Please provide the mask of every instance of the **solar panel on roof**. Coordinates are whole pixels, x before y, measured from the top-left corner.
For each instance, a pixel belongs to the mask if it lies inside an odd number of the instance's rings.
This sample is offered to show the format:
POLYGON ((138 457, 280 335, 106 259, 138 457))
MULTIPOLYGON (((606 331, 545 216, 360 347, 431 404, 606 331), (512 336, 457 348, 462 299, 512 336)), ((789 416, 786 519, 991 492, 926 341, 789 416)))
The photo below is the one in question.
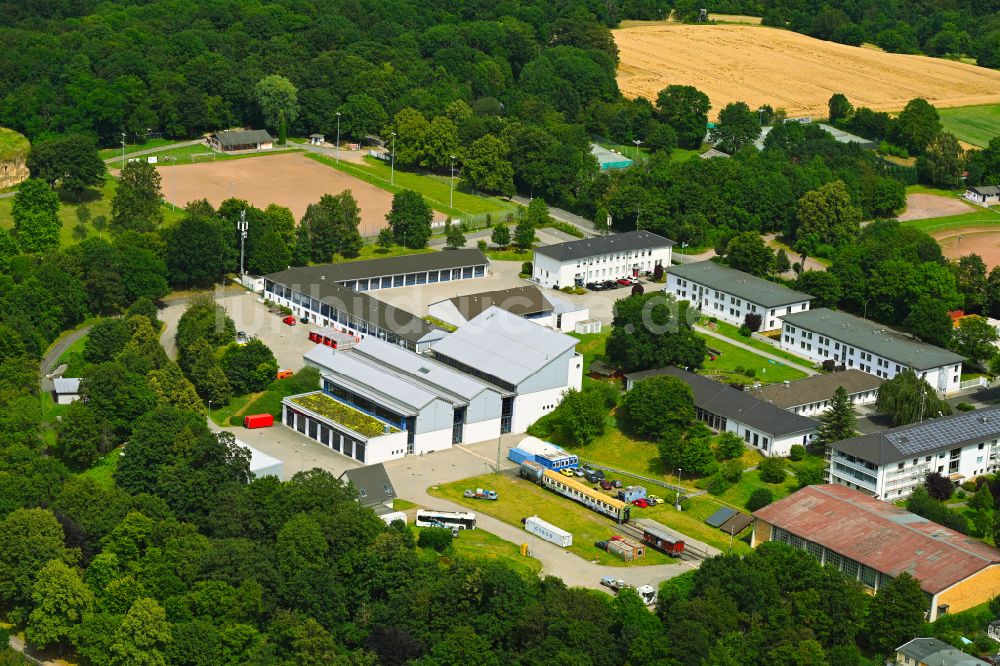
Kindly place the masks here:
POLYGON ((957 443, 1000 436, 1000 421, 992 415, 968 413, 941 420, 929 420, 898 432, 888 431, 882 436, 902 454, 911 455, 947 447, 957 443))
POLYGON ((718 528, 731 518, 738 513, 736 510, 726 507, 722 507, 710 516, 710 517, 704 521, 711 526, 718 528))

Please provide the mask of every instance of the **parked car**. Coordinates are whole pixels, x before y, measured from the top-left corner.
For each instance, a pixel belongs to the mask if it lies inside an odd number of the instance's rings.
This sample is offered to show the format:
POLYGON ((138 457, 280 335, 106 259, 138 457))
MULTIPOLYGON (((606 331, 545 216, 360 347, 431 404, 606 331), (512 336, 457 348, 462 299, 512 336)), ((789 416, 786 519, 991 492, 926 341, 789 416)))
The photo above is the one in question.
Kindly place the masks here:
POLYGON ((249 339, 247 335, 244 331, 238 331, 236 335, 236 340, 237 344, 243 345, 248 343, 249 339))
POLYGON ((594 291, 603 291, 604 287, 601 283, 589 282, 584 286, 589 290, 594 291))
POLYGON ((573 470, 569 468, 563 468, 558 471, 563 475, 568 477, 572 477, 575 475, 573 470))
POLYGON ((474 490, 470 489, 466 489, 462 495, 466 498, 471 498, 487 500, 498 500, 498 494, 494 490, 479 488, 474 490))
POLYGON ((621 287, 616 281, 612 280, 607 280, 602 283, 605 289, 617 289, 621 287))
POLYGON ((622 278, 617 280, 617 283, 622 286, 630 286, 634 283, 631 279, 627 278, 622 278))
POLYGON ((656 495, 647 495, 646 499, 650 505, 654 505, 663 504, 665 500, 656 495))
POLYGON ((308 324, 310 320, 309 319, 307 316, 301 316, 299 320, 301 323, 308 324))
POLYGON ((601 480, 593 470, 587 470, 585 475, 586 480, 590 483, 597 483, 601 480))
POLYGON ((621 480, 615 479, 610 481, 613 487, 617 489, 623 487, 623 483, 621 480))
POLYGON ((289 369, 282 369, 276 372, 276 379, 284 379, 290 377, 294 374, 293 370, 289 369))
POLYGON ((291 315, 287 315, 282 319, 283 323, 290 326, 295 326, 297 322, 295 317, 291 315))
POLYGON ((610 481, 604 480, 600 480, 599 483, 600 487, 605 490, 610 490, 614 487, 613 486, 610 481))
POLYGON ((638 498, 640 499, 633 500, 632 503, 636 507, 644 509, 650 506, 649 502, 644 498, 638 498))
POLYGON ((574 470, 574 472, 575 476, 580 477, 584 477, 586 473, 585 469, 579 468, 578 468, 574 470))

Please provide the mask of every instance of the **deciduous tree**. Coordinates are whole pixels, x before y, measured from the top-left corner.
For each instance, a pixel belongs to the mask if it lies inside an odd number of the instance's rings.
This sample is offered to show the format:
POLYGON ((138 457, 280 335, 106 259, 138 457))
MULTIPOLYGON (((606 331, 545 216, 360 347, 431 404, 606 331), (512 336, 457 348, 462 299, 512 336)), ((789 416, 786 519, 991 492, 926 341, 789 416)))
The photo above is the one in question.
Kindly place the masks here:
POLYGON ((921 297, 912 308, 905 322, 907 327, 918 338, 928 343, 941 347, 948 347, 951 342, 953 331, 953 324, 946 305, 938 299, 931 297, 921 297))
POLYGON ((293 124, 299 115, 298 92, 294 84, 282 75, 273 74, 264 77, 258 81, 254 88, 254 94, 262 115, 267 126, 275 130, 279 128, 281 118, 283 117, 286 123, 293 124))
POLYGON ((30 603, 32 589, 38 573, 46 562, 56 559, 62 559, 65 554, 63 528, 49 510, 20 508, 8 514, 0 523, 0 601, 7 607, 27 607, 30 603))
POLYGON ((845 95, 841 93, 836 93, 829 98, 828 107, 828 119, 831 124, 835 124, 838 122, 847 120, 853 111, 853 106, 845 95))
POLYGON ((433 213, 421 195, 411 190, 402 190, 394 194, 390 212, 386 216, 396 243, 402 246, 414 249, 420 249, 426 246, 431 234, 431 223, 433 219, 433 213))
POLYGON ((756 232, 749 231, 740 234, 730 240, 725 251, 725 262, 734 269, 762 277, 771 273, 774 260, 774 252, 766 246, 760 234, 756 232))
POLYGON ((13 199, 11 213, 14 222, 13 236, 21 252, 35 254, 43 254, 58 247, 61 224, 57 216, 59 208, 58 195, 41 179, 29 178, 20 185, 13 199))
POLYGON ((658 94, 656 105, 662 121, 674 129, 679 147, 690 149, 696 149, 700 147, 707 133, 708 111, 712 108, 708 96, 692 86, 670 85, 658 94))
POLYGON ((54 559, 45 564, 39 572, 32 589, 32 599, 34 607, 29 616, 25 633, 29 643, 38 648, 44 649, 53 644, 58 644, 61 655, 65 641, 70 637, 72 631, 93 608, 94 595, 80 577, 79 573, 58 559, 54 559))
POLYGON ((682 429, 687 428, 694 419, 694 405, 690 387, 681 380, 668 376, 655 376, 638 382, 625 396, 623 403, 623 413, 633 431, 642 437, 653 438, 657 437, 667 429, 673 427, 682 429))
POLYGON ((860 231, 861 209, 853 203, 843 181, 833 181, 805 194, 797 201, 796 218, 798 222, 797 236, 801 238, 815 235, 820 243, 839 247, 855 238, 860 231))
POLYGON ((460 248, 466 246, 466 238, 462 230, 461 224, 452 223, 450 220, 446 222, 445 230, 446 244, 446 248, 460 248))
POLYGON ((141 160, 127 163, 121 171, 120 176, 111 207, 111 227, 118 231, 132 230, 140 232, 152 231, 158 228, 164 219, 161 204, 162 196, 160 175, 152 164, 141 160))
POLYGON ((504 224, 498 224, 493 229, 491 235, 491 240, 493 244, 503 251, 511 242, 511 235, 509 227, 504 224))
POLYGON ((984 364, 997 353, 998 332, 986 319, 975 316, 968 316, 960 320, 958 328, 953 330, 952 345, 955 351, 964 357, 977 364, 984 364))
POLYGON ((963 170, 962 149, 954 135, 947 132, 941 132, 931 139, 923 153, 917 158, 917 170, 922 181, 938 187, 947 188, 953 188, 959 185, 963 170))
POLYGON ((472 143, 464 153, 462 177, 475 189, 487 192, 494 192, 511 197, 515 192, 513 178, 514 170, 509 159, 509 149, 505 141, 491 134, 486 134, 472 143))
POLYGON ((902 572, 878 591, 869 607, 866 628, 869 644, 878 654, 888 655, 897 647, 920 635, 924 622, 923 618, 928 605, 919 582, 908 573, 902 572))
POLYGON ((891 415, 894 426, 905 425, 922 419, 928 419, 943 415, 950 415, 952 411, 951 406, 937 395, 936 391, 923 379, 918 378, 912 370, 905 370, 882 384, 879 389, 875 407, 878 412, 891 415))
POLYGON ((761 131, 761 124, 758 114, 754 112, 743 102, 735 102, 727 105, 720 111, 718 121, 709 132, 709 141, 722 151, 730 154, 734 154, 746 146, 751 145, 757 140, 761 131))
POLYGON ((153 598, 140 598, 131 606, 115 636, 110 648, 111 656, 111 666, 167 666, 163 651, 172 639, 171 628, 164 610, 153 598))
POLYGON ((385 124, 388 118, 384 109, 378 101, 366 93, 355 93, 347 97, 345 102, 340 108, 341 116, 341 130, 345 136, 360 140, 379 131, 385 124))
POLYGON ((706 342, 692 331, 686 304, 677 302, 662 292, 635 295, 616 301, 614 308, 613 328, 606 345, 608 357, 629 372, 673 365, 691 370, 701 367, 707 353, 706 342))
POLYGON ((268 347, 258 339, 252 339, 248 343, 241 345, 233 343, 226 349, 221 359, 221 366, 234 392, 240 395, 264 390, 275 378, 278 366, 274 355, 268 347))
POLYGON ((920 155, 941 131, 942 127, 939 114, 935 107, 921 97, 909 101, 898 117, 894 126, 895 140, 913 155, 920 155))
POLYGON ((78 200, 84 189, 103 185, 107 171, 105 166, 99 157, 97 149, 92 138, 81 134, 69 134, 36 141, 32 148, 28 162, 28 167, 32 176, 46 181, 54 188, 57 184, 78 200))

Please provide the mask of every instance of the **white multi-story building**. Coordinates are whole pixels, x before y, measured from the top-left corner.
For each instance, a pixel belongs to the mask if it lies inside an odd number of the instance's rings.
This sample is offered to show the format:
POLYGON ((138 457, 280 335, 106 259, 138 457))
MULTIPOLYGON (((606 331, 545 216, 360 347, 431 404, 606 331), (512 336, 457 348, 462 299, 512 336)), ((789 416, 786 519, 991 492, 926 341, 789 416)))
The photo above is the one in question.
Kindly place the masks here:
POLYGON ((666 268, 666 285, 664 291, 673 294, 678 301, 687 300, 701 310, 704 314, 738 326, 743 325, 747 314, 758 314, 761 318, 761 331, 777 330, 781 327, 781 316, 808 310, 814 297, 809 295, 712 261, 695 262, 666 268))
POLYGON ((630 277, 639 277, 642 273, 654 271, 656 265, 670 266, 673 242, 649 231, 632 231, 623 233, 571 241, 537 248, 534 253, 532 281, 544 287, 557 289, 568 286, 582 286, 589 282, 600 282, 630 277))
POLYGON ((817 374, 797 380, 763 385, 750 390, 750 394, 760 399, 797 414, 811 417, 821 415, 829 409, 834 394, 839 387, 843 387, 847 393, 849 401, 856 406, 871 404, 876 401, 879 388, 884 380, 860 370, 853 369, 836 372, 817 374))
POLYGON ((429 315, 459 328, 491 306, 496 306, 546 327, 565 332, 573 332, 578 323, 589 320, 590 316, 589 308, 575 304, 565 299, 549 294, 545 294, 534 284, 509 289, 456 296, 430 304, 428 308, 429 315))
POLYGON ((581 388, 583 370, 582 357, 575 349, 577 339, 539 325, 493 305, 455 331, 434 344, 428 354, 434 359, 494 387, 501 395, 501 433, 523 433, 532 423, 558 406, 567 390, 581 388))
POLYGON ((910 368, 943 396, 959 391, 963 358, 956 353, 916 340, 909 336, 880 324, 842 312, 821 308, 784 316, 780 346, 787 351, 820 362, 832 359, 839 365, 858 369, 884 379, 889 379, 910 368))
POLYGON ((827 481, 860 490, 880 499, 892 501, 908 496, 930 473, 937 472, 958 483, 1000 470, 1000 405, 985 408, 899 427, 834 443, 827 448, 827 481))

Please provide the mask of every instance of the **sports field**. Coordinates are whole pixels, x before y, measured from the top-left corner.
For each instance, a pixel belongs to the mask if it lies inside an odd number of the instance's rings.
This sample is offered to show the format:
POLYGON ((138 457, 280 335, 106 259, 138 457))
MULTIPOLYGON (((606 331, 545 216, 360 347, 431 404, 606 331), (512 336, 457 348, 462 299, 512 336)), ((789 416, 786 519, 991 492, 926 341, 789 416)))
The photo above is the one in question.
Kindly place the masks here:
POLYGON ((989 268, 1000 265, 1000 210, 971 207, 971 211, 965 214, 931 218, 904 222, 908 226, 913 226, 924 231, 934 238, 941 247, 944 256, 950 259, 957 259, 962 256, 975 253, 981 257, 989 268))
POLYGON ((920 56, 893 54, 824 41, 789 31, 746 25, 687 25, 656 23, 613 30, 620 53, 618 84, 624 94, 654 100, 658 92, 670 84, 694 85, 711 97, 713 118, 728 102, 744 101, 754 108, 764 104, 783 108, 792 116, 826 116, 829 96, 841 91, 855 104, 886 111, 901 110, 910 99, 922 96, 938 107, 1000 104, 1000 72, 949 60, 920 56))
POLYGON ((947 131, 951 132, 960 140, 976 146, 985 147, 992 138, 1000 136, 1000 104, 986 105, 939 109, 942 123, 947 131))
POLYGON ((205 198, 214 206, 231 197, 243 199, 262 209, 272 203, 290 208, 297 221, 301 218, 309 204, 317 202, 323 194, 336 194, 350 188, 360 208, 362 221, 359 228, 363 235, 373 235, 386 225, 385 216, 391 208, 392 194, 335 169, 329 168, 300 154, 285 153, 241 160, 208 162, 172 167, 158 167, 162 180, 162 189, 168 201, 181 205, 193 200, 205 198))

